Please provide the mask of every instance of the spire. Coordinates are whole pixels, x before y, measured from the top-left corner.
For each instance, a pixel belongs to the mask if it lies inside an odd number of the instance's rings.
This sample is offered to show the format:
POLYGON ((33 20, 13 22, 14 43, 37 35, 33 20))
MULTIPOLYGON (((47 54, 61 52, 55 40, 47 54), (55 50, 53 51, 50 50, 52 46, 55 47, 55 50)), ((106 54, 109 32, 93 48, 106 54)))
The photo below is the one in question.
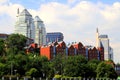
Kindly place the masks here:
POLYGON ((98 28, 96 28, 96 33, 99 33, 98 28))
POLYGON ((19 15, 19 7, 17 10, 17 14, 19 15))
POLYGON ((97 27, 96 29, 96 49, 98 47, 99 39, 99 32, 97 27))
POLYGON ((17 10, 17 16, 16 17, 20 16, 19 15, 19 7, 17 10))

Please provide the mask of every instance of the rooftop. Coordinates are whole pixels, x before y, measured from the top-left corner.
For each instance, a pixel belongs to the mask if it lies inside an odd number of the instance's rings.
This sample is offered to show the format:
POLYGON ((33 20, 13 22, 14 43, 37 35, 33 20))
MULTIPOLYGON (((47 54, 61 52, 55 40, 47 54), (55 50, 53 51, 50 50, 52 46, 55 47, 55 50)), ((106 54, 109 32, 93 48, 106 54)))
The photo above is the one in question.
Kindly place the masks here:
POLYGON ((28 9, 24 9, 20 14, 20 16, 33 16, 26 10, 28 9))
POLYGON ((108 35, 100 35, 99 38, 108 38, 108 35))
POLYGON ((44 22, 38 17, 40 16, 35 16, 34 21, 44 22))

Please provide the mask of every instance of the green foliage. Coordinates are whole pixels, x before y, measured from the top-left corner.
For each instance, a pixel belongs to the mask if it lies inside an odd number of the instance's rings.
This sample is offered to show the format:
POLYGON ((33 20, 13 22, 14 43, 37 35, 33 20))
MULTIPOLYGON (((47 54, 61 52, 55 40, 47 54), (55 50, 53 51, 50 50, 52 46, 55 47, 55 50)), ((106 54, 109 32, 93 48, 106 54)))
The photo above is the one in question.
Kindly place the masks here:
POLYGON ((58 78, 56 79, 63 77, 61 75, 57 75, 57 73, 54 77, 54 78, 58 78))
POLYGON ((39 73, 37 69, 35 68, 31 68, 30 70, 26 72, 27 77, 28 76, 35 77, 39 77, 38 73, 39 75, 39 73))
POLYGON ((110 64, 106 64, 105 62, 101 62, 98 66, 96 71, 97 73, 97 77, 101 77, 112 78, 117 78, 117 75, 114 69, 110 64))
POLYGON ((0 40, 0 56, 5 56, 6 53, 5 48, 5 41, 1 39, 0 40))
POLYGON ((23 76, 40 77, 46 77, 51 78, 56 77, 54 78, 67 77, 81 77, 92 78, 99 77, 113 78, 117 78, 117 75, 114 69, 111 65, 104 63, 106 62, 101 62, 97 60, 92 59, 94 60, 87 61, 86 58, 80 55, 72 56, 59 55, 60 53, 57 54, 56 57, 49 61, 48 60, 45 56, 42 56, 38 55, 39 51, 39 49, 36 49, 34 54, 29 54, 27 55, 24 50, 25 45, 27 40, 25 36, 17 34, 11 34, 6 41, 2 40, 0 40, 0 77, 6 75, 10 75, 11 73, 11 67, 13 71, 13 75, 17 74, 21 76, 21 77, 23 76), (6 52, 8 53, 6 56, 6 52), (7 50, 6 48, 7 45, 7 50), (16 73, 15 71, 16 69, 16 73))
POLYGON ((0 77, 2 77, 5 73, 6 65, 2 63, 0 63, 0 77))
POLYGON ((54 74, 61 74, 62 72, 62 66, 63 64, 62 59, 62 55, 58 55, 52 60, 51 64, 51 68, 52 66, 54 70, 54 74))
POLYGON ((88 67, 87 69, 89 70, 87 74, 86 73, 87 77, 94 77, 95 78, 97 74, 96 71, 97 67, 100 62, 99 60, 94 59, 92 60, 91 60, 87 63, 88 67), (88 76, 88 74, 89 74, 89 75, 88 76))
POLYGON ((22 51, 26 45, 27 38, 24 36, 20 34, 13 34, 9 35, 9 36, 6 41, 7 46, 9 50, 9 52, 16 54, 19 52, 17 51, 22 51))
POLYGON ((66 59, 68 60, 63 61, 65 62, 64 65, 64 74, 63 72, 64 76, 69 76, 74 77, 83 76, 85 73, 85 69, 84 69, 86 65, 87 61, 83 56, 79 55, 77 56, 70 56, 66 59))

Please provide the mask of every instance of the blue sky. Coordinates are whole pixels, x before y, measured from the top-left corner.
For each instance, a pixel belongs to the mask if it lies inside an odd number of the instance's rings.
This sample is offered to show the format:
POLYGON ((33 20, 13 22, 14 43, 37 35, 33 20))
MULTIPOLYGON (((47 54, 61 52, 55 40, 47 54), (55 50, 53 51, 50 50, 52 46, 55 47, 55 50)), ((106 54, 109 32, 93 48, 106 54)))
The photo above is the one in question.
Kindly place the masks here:
MULTIPOLYGON (((56 2, 66 4, 68 3, 68 0, 36 0, 38 1, 34 0, 10 0, 10 2, 14 3, 21 4, 26 8, 34 9, 38 9, 41 4, 45 4, 51 2, 56 2)), ((78 3, 76 2, 85 1, 89 1, 95 3, 101 2, 107 4, 111 5, 112 4, 115 2, 120 2, 120 0, 74 0, 75 1, 74 4, 71 5, 74 5, 78 3)), ((71 1, 72 1, 72 0, 71 0, 71 1)))
POLYGON ((84 46, 85 45, 91 45, 95 46, 96 45, 96 41, 95 36, 96 28, 98 27, 100 35, 101 34, 107 34, 110 40, 110 45, 113 49, 114 55, 114 60, 117 64, 119 62, 120 64, 120 57, 119 55, 120 51, 119 46, 120 48, 120 38, 118 37, 120 34, 120 0, 36 0, 0 0, 0 33, 13 33, 14 31, 17 13, 17 9, 19 8, 21 13, 21 11, 25 8, 28 9, 28 10, 33 17, 33 18, 37 15, 43 20, 46 28, 47 33, 48 32, 62 32, 64 35, 64 41, 69 42, 82 42, 84 46))

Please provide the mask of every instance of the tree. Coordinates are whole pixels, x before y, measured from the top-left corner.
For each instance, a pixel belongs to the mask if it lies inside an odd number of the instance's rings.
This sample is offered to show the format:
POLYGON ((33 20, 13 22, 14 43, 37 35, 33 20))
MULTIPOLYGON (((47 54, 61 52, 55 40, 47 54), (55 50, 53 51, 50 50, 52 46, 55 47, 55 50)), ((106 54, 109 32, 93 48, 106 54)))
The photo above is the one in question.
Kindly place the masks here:
POLYGON ((45 77, 49 75, 47 75, 50 68, 49 67, 49 62, 47 58, 48 57, 36 55, 32 54, 28 54, 30 55, 27 55, 29 60, 26 64, 25 67, 25 71, 29 72, 31 68, 33 68, 37 69, 38 73, 39 73, 38 76, 41 77, 45 77))
POLYGON ((86 58, 80 55, 76 55, 78 56, 70 56, 63 62, 65 62, 64 65, 65 63, 64 67, 64 71, 63 72, 64 76, 70 76, 74 77, 83 76, 84 77, 86 73, 85 69, 86 71, 86 68, 87 64, 86 66, 87 62, 87 60, 85 59, 86 58))
POLYGON ((86 75, 89 75, 86 77, 92 77, 90 78, 94 77, 95 78, 97 74, 96 71, 97 67, 100 62, 99 60, 93 59, 89 61, 88 61, 87 65, 88 64, 87 70, 88 69, 89 70, 86 75))
POLYGON ((56 57, 51 60, 51 66, 52 66, 54 70, 54 74, 60 74, 61 76, 62 70, 63 60, 62 62, 63 56, 61 54, 57 54, 58 55, 54 56, 56 57))
POLYGON ((100 77, 113 78, 117 78, 117 75, 113 67, 114 66, 109 65, 111 64, 107 64, 104 62, 100 62, 102 63, 99 63, 96 71, 97 73, 97 77, 99 78, 100 77))
POLYGON ((39 73, 37 69, 35 68, 31 68, 27 73, 26 71, 26 75, 33 77, 39 77, 39 73))
POLYGON ((2 39, 0 39, 0 56, 5 56, 6 53, 5 48, 5 41, 2 39))
POLYGON ((25 46, 26 46, 26 44, 27 38, 24 36, 20 34, 13 34, 9 35, 9 36, 6 41, 7 47, 8 47, 10 52, 16 54, 20 51, 23 51, 25 46))
POLYGON ((2 63, 0 63, 0 76, 1 78, 4 74, 5 76, 6 71, 5 73, 6 67, 6 65, 2 63))

